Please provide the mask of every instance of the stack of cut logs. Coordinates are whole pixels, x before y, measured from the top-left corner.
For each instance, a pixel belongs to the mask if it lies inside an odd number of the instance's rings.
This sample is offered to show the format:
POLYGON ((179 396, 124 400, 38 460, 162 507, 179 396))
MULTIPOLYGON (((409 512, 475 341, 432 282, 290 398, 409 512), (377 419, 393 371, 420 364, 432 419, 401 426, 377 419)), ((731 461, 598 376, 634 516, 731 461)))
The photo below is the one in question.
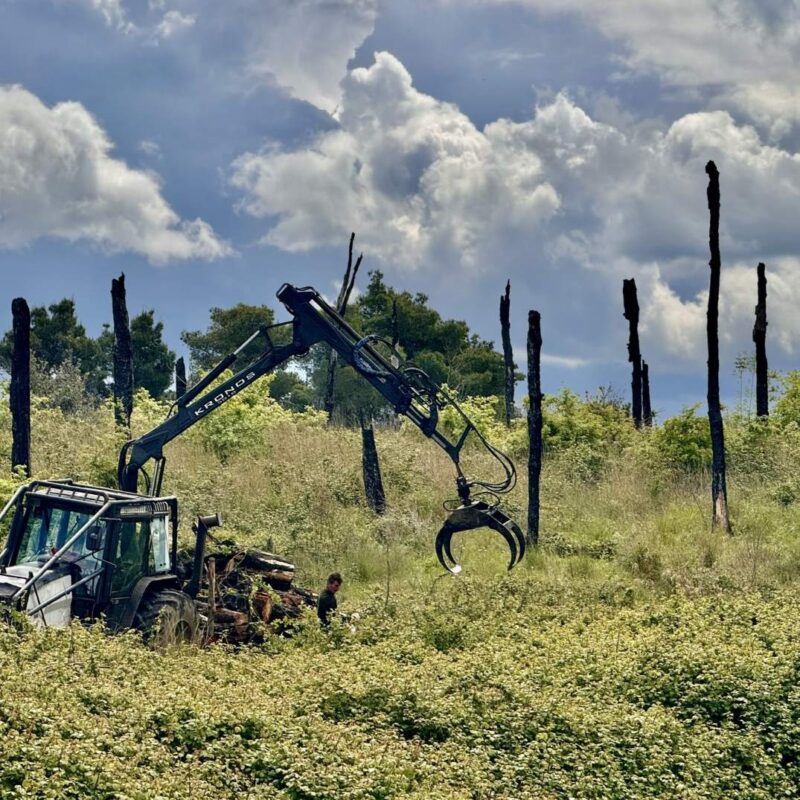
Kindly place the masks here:
POLYGON ((208 640, 239 643, 260 640, 268 630, 265 623, 275 623, 270 629, 280 631, 286 627, 286 623, 301 616, 304 608, 315 606, 317 597, 314 593, 293 585, 295 566, 278 555, 255 549, 244 549, 233 553, 209 553, 205 558, 205 580, 202 593, 197 598, 198 610, 215 624, 208 626, 208 640))

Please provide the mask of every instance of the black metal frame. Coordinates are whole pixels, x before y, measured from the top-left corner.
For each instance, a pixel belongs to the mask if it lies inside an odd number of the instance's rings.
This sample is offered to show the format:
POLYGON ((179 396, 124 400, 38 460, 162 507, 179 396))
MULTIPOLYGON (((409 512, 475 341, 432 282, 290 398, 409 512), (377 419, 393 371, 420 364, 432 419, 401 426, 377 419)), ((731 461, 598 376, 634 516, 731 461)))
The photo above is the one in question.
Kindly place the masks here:
POLYGON ((119 455, 118 479, 121 489, 137 492, 140 472, 145 476, 148 495, 160 494, 166 461, 163 451, 164 446, 258 379, 290 359, 307 353, 314 344, 325 343, 337 353, 341 362, 352 367, 387 400, 397 413, 402 414, 445 451, 455 465, 457 490, 461 505, 454 510, 437 536, 436 551, 441 564, 453 574, 461 570, 452 554, 451 541, 454 534, 486 526, 502 535, 511 550, 510 569, 523 558, 526 547, 525 536, 516 524, 500 511, 497 495, 510 491, 516 483, 516 471, 511 459, 488 442, 459 406, 457 401, 423 371, 413 366, 401 367, 383 356, 376 346, 380 340, 374 336, 362 336, 311 287, 298 288, 286 283, 279 290, 276 295, 292 316, 292 337, 289 343, 275 346, 268 331, 276 326, 262 327, 177 400, 174 413, 148 433, 124 445, 119 455), (505 476, 499 481, 468 479, 463 473, 460 462, 461 451, 472 433, 501 466, 505 476), (264 350, 254 361, 214 388, 209 388, 228 368, 233 366, 242 351, 260 335, 266 340, 264 350), (454 408, 462 419, 463 428, 452 441, 439 428, 439 411, 448 406, 454 408), (475 486, 493 500, 471 500, 470 493, 475 486), (152 478, 142 469, 151 460, 155 462, 152 478))
POLYGON ((513 488, 516 476, 514 466, 510 459, 487 442, 454 399, 421 370, 414 367, 399 368, 383 356, 375 346, 375 337, 363 337, 311 287, 298 288, 285 283, 276 295, 292 315, 292 340, 287 344, 274 346, 267 327, 260 328, 235 351, 226 357, 177 401, 175 413, 149 432, 123 446, 119 457, 118 478, 120 487, 130 492, 137 492, 139 474, 150 460, 157 463, 147 489, 152 497, 160 493, 165 463, 164 446, 252 383, 292 358, 305 354, 313 345, 324 342, 336 351, 342 362, 351 366, 390 403, 396 412, 405 416, 446 452, 456 466, 459 495, 464 502, 469 501, 470 487, 477 486, 494 493, 504 493, 513 488), (506 477, 499 482, 467 480, 461 471, 460 455, 469 434, 474 434, 502 466, 506 477), (243 350, 260 335, 266 339, 265 349, 257 358, 230 378, 199 397, 223 372, 234 364, 243 350), (465 426, 452 442, 439 428, 439 411, 447 406, 455 407, 465 426))

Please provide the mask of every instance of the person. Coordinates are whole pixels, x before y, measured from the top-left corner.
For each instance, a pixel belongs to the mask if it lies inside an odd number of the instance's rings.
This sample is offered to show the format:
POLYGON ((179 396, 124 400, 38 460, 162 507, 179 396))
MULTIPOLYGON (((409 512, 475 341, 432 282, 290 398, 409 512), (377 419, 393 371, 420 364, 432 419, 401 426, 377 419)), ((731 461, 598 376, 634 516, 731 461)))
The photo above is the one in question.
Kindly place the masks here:
POLYGON ((337 609, 337 601, 335 596, 342 584, 342 576, 337 571, 328 576, 327 580, 326 587, 319 595, 317 606, 317 613, 321 624, 324 628, 329 626, 331 617, 337 609))

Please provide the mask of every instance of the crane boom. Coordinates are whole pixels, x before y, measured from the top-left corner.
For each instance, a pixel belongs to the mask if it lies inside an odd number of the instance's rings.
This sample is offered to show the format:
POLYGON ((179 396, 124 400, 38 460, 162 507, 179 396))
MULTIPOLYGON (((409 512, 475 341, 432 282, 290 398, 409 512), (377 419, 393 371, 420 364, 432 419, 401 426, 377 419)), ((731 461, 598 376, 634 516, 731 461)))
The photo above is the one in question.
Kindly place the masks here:
POLYGON ((377 346, 381 340, 374 336, 362 336, 312 287, 298 288, 285 283, 276 295, 291 315, 292 340, 284 344, 274 344, 269 332, 275 326, 261 327, 232 353, 224 358, 205 376, 178 400, 173 414, 146 434, 125 444, 120 452, 118 474, 120 489, 137 492, 140 474, 146 474, 148 495, 159 496, 165 465, 164 446, 260 378, 294 357, 304 355, 316 344, 323 342, 329 345, 344 363, 350 366, 382 395, 398 414, 402 414, 445 451, 455 465, 457 489, 461 504, 450 516, 437 537, 437 554, 441 563, 452 572, 460 570, 450 548, 453 533, 487 526, 502 534, 511 551, 510 570, 525 553, 525 537, 513 521, 500 511, 496 495, 510 491, 516 480, 515 468, 510 458, 492 446, 475 427, 453 397, 421 370, 409 365, 401 366, 398 358, 386 358, 377 346), (468 480, 460 466, 461 451, 470 433, 475 435, 502 467, 505 476, 499 481, 468 480), (238 360, 243 350, 260 336, 264 338, 264 349, 252 362, 213 388, 212 384, 238 360), (464 425, 455 437, 449 438, 439 426, 439 411, 448 406, 455 408, 464 425), (495 501, 471 500, 470 491, 475 486, 495 501), (156 463, 151 477, 143 469, 150 460, 156 463))

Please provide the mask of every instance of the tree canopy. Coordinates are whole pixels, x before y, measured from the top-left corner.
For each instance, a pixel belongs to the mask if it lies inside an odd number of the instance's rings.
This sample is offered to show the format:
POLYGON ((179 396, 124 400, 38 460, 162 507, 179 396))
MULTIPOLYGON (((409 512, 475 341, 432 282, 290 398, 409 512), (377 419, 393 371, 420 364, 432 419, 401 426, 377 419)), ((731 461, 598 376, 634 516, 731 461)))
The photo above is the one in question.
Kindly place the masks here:
MULTIPOLYGON (((78 375, 83 379, 85 390, 89 397, 97 399, 108 396, 111 388, 111 369, 114 334, 107 323, 97 338, 88 337, 84 326, 78 320, 74 301, 68 297, 47 307, 37 307, 31 310, 31 353, 36 365, 37 379, 35 383, 40 391, 48 391, 47 386, 60 397, 67 375, 71 381, 78 375)), ((171 384, 175 355, 163 341, 163 323, 155 321, 154 310, 147 310, 130 320, 134 365, 134 388, 145 388, 154 398, 160 398, 171 384)), ((9 371, 13 347, 13 332, 8 330, 0 343, 0 366, 9 371)), ((72 398, 67 402, 71 408, 77 401, 72 398)))
MULTIPOLYGON (((210 311, 210 326, 204 331, 184 331, 181 335, 182 341, 189 347, 192 371, 209 370, 224 357, 235 350, 260 327, 274 324, 274 311, 266 305, 257 306, 240 303, 230 308, 213 307, 210 311)), ((243 352, 242 357, 246 359, 253 359, 264 347, 264 339, 259 339, 249 345, 243 352)))

